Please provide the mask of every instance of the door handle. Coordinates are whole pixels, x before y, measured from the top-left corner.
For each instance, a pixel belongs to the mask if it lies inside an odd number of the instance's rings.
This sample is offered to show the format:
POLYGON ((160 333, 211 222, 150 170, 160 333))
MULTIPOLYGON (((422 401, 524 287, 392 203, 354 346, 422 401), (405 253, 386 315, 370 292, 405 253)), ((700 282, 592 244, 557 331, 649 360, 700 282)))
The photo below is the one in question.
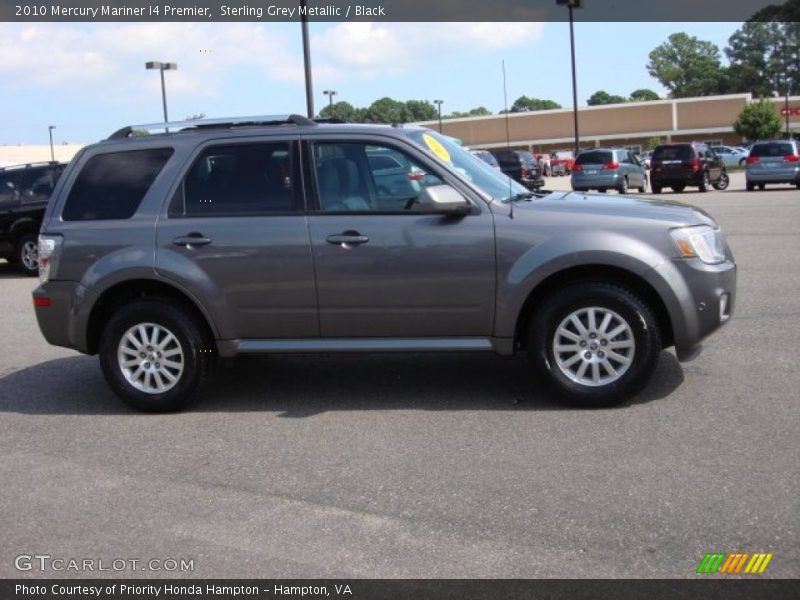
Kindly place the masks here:
POLYGON ((211 239, 206 237, 199 233, 194 232, 184 236, 180 236, 173 239, 173 244, 186 247, 197 247, 206 245, 212 243, 211 239))
POLYGON ((327 243, 334 245, 339 245, 346 248, 363 244, 369 242, 369 237, 361 235, 355 231, 346 231, 340 234, 331 235, 326 238, 327 243))

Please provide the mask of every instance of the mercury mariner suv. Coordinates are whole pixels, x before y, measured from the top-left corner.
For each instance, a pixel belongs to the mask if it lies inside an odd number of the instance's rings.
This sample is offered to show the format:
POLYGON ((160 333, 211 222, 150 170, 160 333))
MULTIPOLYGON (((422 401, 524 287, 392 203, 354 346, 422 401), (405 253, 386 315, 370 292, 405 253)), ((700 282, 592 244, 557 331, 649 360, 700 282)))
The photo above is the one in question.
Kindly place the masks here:
POLYGON ((533 380, 548 387, 556 397, 581 406, 607 406, 624 401, 648 384, 663 348, 674 347, 680 361, 695 357, 703 339, 730 319, 734 305, 737 266, 717 223, 702 210, 675 202, 557 192, 531 192, 443 136, 421 127, 320 123, 295 115, 169 123, 166 132, 132 136, 133 130, 164 128, 165 124, 122 128, 104 141, 84 148, 71 162, 58 183, 46 213, 39 240, 40 285, 32 294, 39 327, 49 343, 97 355, 108 385, 126 402, 144 411, 176 410, 195 397, 219 358, 268 353, 487 351, 505 355, 526 352, 533 380))

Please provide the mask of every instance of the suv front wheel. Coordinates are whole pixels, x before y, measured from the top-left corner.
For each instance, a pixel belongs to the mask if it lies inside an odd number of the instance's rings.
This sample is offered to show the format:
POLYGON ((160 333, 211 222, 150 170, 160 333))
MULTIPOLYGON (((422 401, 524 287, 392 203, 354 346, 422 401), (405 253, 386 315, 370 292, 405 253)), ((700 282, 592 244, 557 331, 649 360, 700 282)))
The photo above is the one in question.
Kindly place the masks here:
POLYGON ((538 379, 544 382, 558 398, 570 404, 585 407, 601 407, 619 404, 637 393, 647 384, 655 369, 661 348, 660 335, 656 321, 649 307, 635 294, 626 288, 603 282, 580 282, 568 286, 549 295, 537 311, 530 328, 528 354, 538 379))
POLYGON ((166 412, 181 409, 190 402, 205 381, 210 370, 213 354, 211 346, 206 340, 201 325, 169 301, 141 300, 127 305, 116 311, 105 327, 100 342, 99 355, 103 373, 109 385, 120 398, 133 407, 146 412, 166 412))

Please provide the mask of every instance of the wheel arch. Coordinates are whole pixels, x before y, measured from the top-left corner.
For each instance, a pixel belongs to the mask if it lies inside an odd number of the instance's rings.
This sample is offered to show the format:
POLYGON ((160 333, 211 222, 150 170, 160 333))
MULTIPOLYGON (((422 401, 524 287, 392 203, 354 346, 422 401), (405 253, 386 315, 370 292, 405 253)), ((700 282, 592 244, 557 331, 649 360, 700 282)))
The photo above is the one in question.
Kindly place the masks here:
POLYGON ((580 281, 595 281, 616 284, 626 288, 638 295, 652 310, 657 322, 661 336, 662 346, 666 348, 674 345, 672 320, 664 302, 656 290, 644 279, 638 275, 621 267, 599 264, 591 264, 570 267, 552 274, 540 282, 528 295, 518 316, 515 331, 515 345, 521 349, 526 349, 529 325, 536 308, 552 292, 566 285, 580 281))
POLYGON ((97 353, 104 325, 117 309, 133 301, 141 299, 158 300, 166 300, 192 315, 198 323, 202 326, 209 343, 213 343, 216 338, 214 326, 209 316, 196 301, 183 291, 172 285, 162 281, 150 279, 132 279, 115 284, 103 291, 94 303, 89 314, 86 330, 86 347, 89 354, 97 353))

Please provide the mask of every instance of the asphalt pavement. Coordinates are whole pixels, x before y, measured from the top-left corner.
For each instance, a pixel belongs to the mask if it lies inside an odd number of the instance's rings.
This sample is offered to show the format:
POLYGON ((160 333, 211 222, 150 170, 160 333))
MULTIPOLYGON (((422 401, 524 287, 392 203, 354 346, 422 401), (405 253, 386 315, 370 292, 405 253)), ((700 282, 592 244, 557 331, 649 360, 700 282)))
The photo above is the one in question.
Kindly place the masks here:
POLYGON ((19 276, 0 260, 0 483, 0 577, 318 577, 433 578, 456 577, 693 577, 705 552, 774 552, 764 577, 800 577, 800 259, 800 191, 786 187, 747 194, 737 173, 728 192, 663 194, 699 205, 716 217, 727 235, 739 265, 738 301, 732 322, 707 341, 704 353, 692 363, 679 364, 672 351, 664 351, 654 381, 634 401, 613 410, 579 410, 563 407, 546 397, 529 375, 525 359, 468 354, 283 357, 244 360, 223 369, 199 404, 180 414, 142 415, 127 408, 106 388, 96 359, 47 345, 36 325, 29 294, 37 282, 19 276), (193 571, 131 570, 95 572, 16 570, 15 557, 35 554, 75 560, 192 560, 193 571))

